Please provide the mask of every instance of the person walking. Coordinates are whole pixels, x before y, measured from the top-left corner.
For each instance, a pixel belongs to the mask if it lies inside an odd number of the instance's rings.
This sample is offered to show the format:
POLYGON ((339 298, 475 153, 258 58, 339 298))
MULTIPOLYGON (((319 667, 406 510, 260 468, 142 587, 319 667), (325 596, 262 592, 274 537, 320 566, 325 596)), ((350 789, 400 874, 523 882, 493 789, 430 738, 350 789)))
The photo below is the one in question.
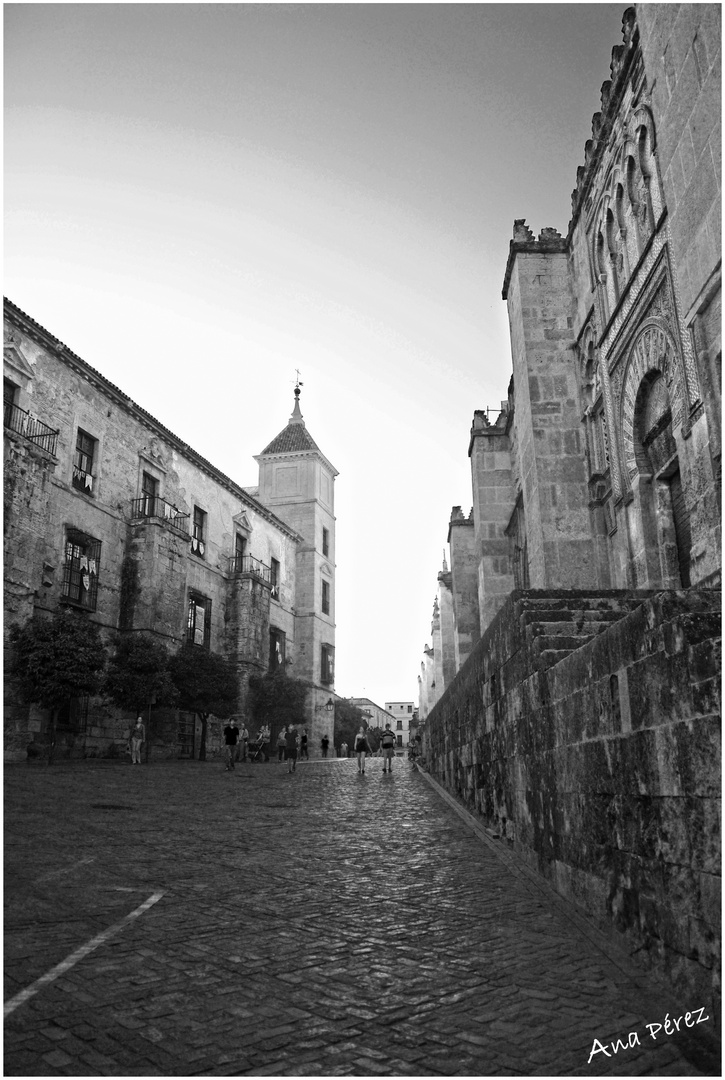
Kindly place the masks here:
POLYGON ((300 737, 300 760, 309 760, 308 743, 308 737, 306 728, 303 728, 300 737))
POLYGON ((232 719, 225 727, 223 732, 225 749, 226 771, 234 770, 234 764, 239 736, 239 730, 236 724, 236 721, 232 719))
POLYGON ((369 751, 369 746, 364 725, 360 725, 359 730, 355 737, 353 752, 357 755, 358 761, 358 770, 360 774, 365 774, 365 761, 366 755, 369 751))
POLYGON ((141 764, 141 747, 145 739, 145 728, 141 716, 138 716, 132 729, 129 736, 131 751, 132 764, 141 764))
POLYGON ((298 746, 300 737, 294 726, 290 724, 287 731, 286 738, 286 756, 288 764, 288 773, 296 771, 296 764, 298 753, 298 746))
POLYGON ((241 762, 246 762, 248 758, 249 741, 250 737, 249 732, 243 721, 239 733, 239 741, 241 757, 241 762))
POLYGON ((329 738, 325 734, 321 741, 321 745, 322 755, 326 759, 329 746, 329 738))
POLYGON ((265 762, 269 762, 269 746, 271 734, 269 724, 265 724, 259 728, 258 739, 259 749, 261 749, 265 762))
POLYGON ((284 725, 278 735, 276 745, 278 753, 278 762, 285 760, 286 740, 287 731, 284 725))
POLYGON ((394 752, 396 739, 395 735, 390 728, 390 724, 388 722, 382 734, 380 743, 383 760, 383 772, 392 772, 392 761, 394 756, 394 752))

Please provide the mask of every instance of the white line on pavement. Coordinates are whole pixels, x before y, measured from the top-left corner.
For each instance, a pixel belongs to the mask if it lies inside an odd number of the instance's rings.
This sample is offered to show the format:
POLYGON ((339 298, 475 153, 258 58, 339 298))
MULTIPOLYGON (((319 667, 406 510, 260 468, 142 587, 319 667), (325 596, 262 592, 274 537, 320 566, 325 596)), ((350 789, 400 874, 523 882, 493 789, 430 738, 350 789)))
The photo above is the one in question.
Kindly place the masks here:
POLYGON ((38 884, 51 878, 68 873, 70 873, 82 866, 90 862, 95 861, 95 857, 87 857, 72 865, 45 874, 35 880, 35 884, 38 884))
POLYGON ((40 977, 28 987, 4 1004, 4 1018, 46 986, 65 973, 87 955, 114 935, 122 930, 133 920, 141 915, 165 895, 162 890, 153 894, 145 902, 119 922, 102 932, 71 954, 48 972, 40 977))

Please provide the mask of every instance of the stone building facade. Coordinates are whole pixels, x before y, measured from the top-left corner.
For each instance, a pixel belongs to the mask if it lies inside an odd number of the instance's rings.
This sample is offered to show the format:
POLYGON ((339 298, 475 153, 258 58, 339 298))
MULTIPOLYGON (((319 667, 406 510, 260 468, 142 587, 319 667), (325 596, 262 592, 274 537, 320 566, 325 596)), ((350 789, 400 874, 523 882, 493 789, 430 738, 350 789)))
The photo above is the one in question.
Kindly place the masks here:
MULTIPOLYGON (((173 651, 185 642, 223 654, 235 662, 240 679, 240 708, 245 714, 249 675, 278 667, 309 684, 306 721, 314 736, 331 726, 330 712, 318 706, 334 692, 334 470, 307 433, 299 407, 299 387, 289 424, 259 457, 260 488, 244 488, 209 463, 16 306, 6 300, 4 338, 5 629, 65 604, 88 613, 109 643, 116 634, 150 633, 173 651)), ((75 752, 106 752, 124 733, 128 722, 98 700, 75 702, 65 720, 67 745, 75 752)), ((24 756, 29 738, 42 742, 48 717, 13 698, 12 680, 6 681, 6 757, 24 756)), ((155 753, 191 752, 197 735, 192 718, 177 713, 164 718, 155 753)), ((219 725, 212 725, 211 746, 219 743, 219 725)))
POLYGON ((720 5, 643 4, 623 13, 623 44, 616 47, 572 197, 572 217, 566 236, 548 227, 535 236, 522 219, 515 222, 503 284, 510 325, 513 374, 500 412, 475 411, 469 443, 473 502, 470 518, 454 506, 449 524, 450 572, 444 564, 419 683, 421 716, 426 716, 426 757, 435 773, 563 892, 627 939, 633 949, 685 989, 717 996, 719 955, 720 669, 721 498, 720 5))

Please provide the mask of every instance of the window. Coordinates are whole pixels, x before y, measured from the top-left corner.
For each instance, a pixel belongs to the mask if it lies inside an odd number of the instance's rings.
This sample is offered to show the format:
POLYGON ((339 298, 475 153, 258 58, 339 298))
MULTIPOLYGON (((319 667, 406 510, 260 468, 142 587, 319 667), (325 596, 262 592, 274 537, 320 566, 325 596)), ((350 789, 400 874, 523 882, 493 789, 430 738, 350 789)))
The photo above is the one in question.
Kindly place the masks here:
POLYGON ((270 578, 272 587, 271 595, 273 599, 279 599, 280 567, 280 563, 276 558, 271 558, 271 574, 270 578))
POLYGON ((403 726, 403 722, 399 719, 396 723, 396 730, 402 730, 403 726))
POLYGON ((413 706, 412 705, 408 705, 407 707, 407 711, 410 715, 411 714, 413 710, 413 706))
POLYGON ((243 568, 243 561, 245 556, 247 540, 241 533, 236 533, 235 538, 235 569, 237 572, 241 572, 243 568))
POLYGON ((141 515, 146 517, 153 516, 158 516, 157 501, 159 484, 157 479, 150 474, 144 471, 142 475, 142 494, 140 511, 141 515))
POLYGON ((329 615, 330 611, 330 586, 328 582, 324 581, 322 583, 322 612, 329 615))
POLYGON ((96 440, 80 428, 77 432, 76 448, 73 463, 72 483, 75 488, 88 494, 92 494, 93 478, 93 467, 95 452, 96 440))
POLYGON ((4 426, 14 428, 13 419, 13 412, 17 402, 18 393, 19 387, 9 379, 4 378, 4 426))
POLYGON ((59 710, 56 723, 58 729, 66 732, 81 733, 87 730, 89 698, 87 694, 83 696, 71 698, 59 710))
POLYGON ((402 747, 403 743, 402 742, 402 735, 398 735, 396 738, 396 743, 398 747, 402 747))
POLYGON ((284 632, 275 627, 270 627, 269 635, 270 641, 269 666, 269 671, 274 671, 280 668, 284 668, 286 656, 286 636, 284 632))
POLYGON ((334 648, 327 644, 321 644, 321 669, 320 680, 323 685, 332 685, 334 682, 334 648))
POLYGON ((329 554, 329 530, 323 527, 322 532, 322 551, 323 555, 328 556, 329 554))
POLYGON ((70 602, 92 611, 96 610, 101 542, 76 530, 68 529, 66 536, 62 591, 62 596, 70 602))
POLYGON ((212 600, 199 594, 190 593, 189 598, 187 620, 187 643, 200 646, 209 649, 211 633, 211 612, 212 600))
POLYGON ((205 550, 205 534, 206 512, 197 506, 194 506, 193 519, 193 527, 191 543, 191 551, 203 558, 205 550))

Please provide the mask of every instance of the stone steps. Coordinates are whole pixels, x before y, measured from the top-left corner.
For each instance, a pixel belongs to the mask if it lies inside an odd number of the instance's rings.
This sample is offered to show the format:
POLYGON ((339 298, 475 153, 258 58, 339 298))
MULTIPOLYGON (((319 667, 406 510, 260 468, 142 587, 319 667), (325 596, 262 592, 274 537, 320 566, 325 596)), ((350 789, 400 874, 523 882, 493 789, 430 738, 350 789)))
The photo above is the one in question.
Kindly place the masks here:
POLYGON ((596 636, 637 608, 650 593, 610 593, 587 593, 526 595, 521 597, 520 624, 536 667, 540 670, 549 668, 589 642, 596 636))

